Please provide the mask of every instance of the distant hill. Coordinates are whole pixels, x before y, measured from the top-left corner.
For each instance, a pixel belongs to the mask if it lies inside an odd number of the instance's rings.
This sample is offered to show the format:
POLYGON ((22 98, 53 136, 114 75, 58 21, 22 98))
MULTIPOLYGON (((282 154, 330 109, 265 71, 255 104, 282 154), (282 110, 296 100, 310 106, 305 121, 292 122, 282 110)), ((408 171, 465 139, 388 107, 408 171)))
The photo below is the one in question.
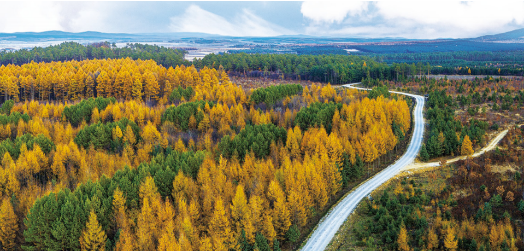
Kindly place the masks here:
POLYGON ((503 41, 512 41, 516 42, 521 41, 519 42, 524 42, 524 28, 520 29, 519 29, 503 33, 491 35, 482 36, 477 38, 472 39, 472 40, 482 42, 503 41))
POLYGON ((0 40, 17 41, 39 41, 46 40, 44 41, 61 40, 80 40, 103 39, 134 39, 138 36, 133 34, 115 33, 104 33, 92 31, 83 32, 75 33, 59 31, 46 31, 44 32, 28 32, 6 33, 0 33, 0 40))

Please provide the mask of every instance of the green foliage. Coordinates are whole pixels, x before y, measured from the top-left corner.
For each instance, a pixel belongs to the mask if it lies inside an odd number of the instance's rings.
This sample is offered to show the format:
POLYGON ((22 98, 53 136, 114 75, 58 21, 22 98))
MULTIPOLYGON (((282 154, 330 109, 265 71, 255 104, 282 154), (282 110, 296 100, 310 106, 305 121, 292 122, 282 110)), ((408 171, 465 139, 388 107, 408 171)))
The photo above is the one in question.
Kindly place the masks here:
POLYGON ((163 124, 166 120, 172 122, 176 125, 183 131, 187 131, 189 127, 189 120, 191 116, 194 116, 198 125, 202 121, 204 117, 204 108, 207 103, 211 107, 215 106, 213 102, 200 101, 190 102, 183 103, 177 106, 172 106, 166 109, 162 115, 161 120, 163 124))
POLYGON ((218 145, 218 152, 224 157, 230 158, 234 155, 238 156, 240 159, 244 159, 245 155, 251 151, 253 151, 256 157, 263 158, 270 154, 270 146, 272 142, 279 143, 285 143, 287 138, 287 132, 285 128, 279 127, 272 124, 266 124, 262 125, 255 125, 253 126, 249 125, 242 129, 239 134, 232 139, 229 135, 223 137, 218 145))
POLYGON ((389 98, 391 94, 390 93, 387 86, 381 85, 382 86, 378 86, 371 88, 373 89, 368 92, 368 97, 371 99, 376 98, 380 96, 382 96, 386 98, 389 98))
POLYGON ((80 248, 78 240, 86 223, 90 209, 94 210, 101 225, 112 243, 116 243, 117 230, 111 227, 114 217, 112 206, 113 193, 117 187, 126 195, 126 207, 130 210, 140 210, 139 188, 144 179, 149 176, 153 177, 155 184, 163 198, 168 198, 172 201, 173 180, 178 170, 189 170, 193 168, 199 169, 204 157, 204 152, 186 152, 182 154, 174 151, 165 156, 162 152, 154 157, 149 164, 144 163, 133 169, 126 167, 116 172, 112 178, 102 177, 96 182, 89 182, 79 185, 72 193, 68 188, 56 193, 51 193, 36 200, 29 212, 24 222, 27 228, 24 232, 25 243, 24 250, 79 250, 80 248))
POLYGON ((75 60, 79 61, 87 59, 126 58, 148 60, 152 59, 166 67, 170 66, 175 67, 184 63, 184 57, 185 51, 155 45, 139 44, 128 44, 124 47, 118 48, 106 42, 96 43, 85 46, 76 42, 63 42, 62 44, 45 47, 35 47, 31 50, 23 49, 15 51, 0 51, 0 63, 5 65, 10 64, 20 65, 31 61, 40 62, 62 61, 75 60))
POLYGON ((10 115, 11 110, 14 105, 14 101, 12 100, 8 100, 1 105, 0 110, 0 114, 10 115))
POLYGON ((401 142, 404 138, 405 137, 404 133, 401 128, 400 124, 393 122, 392 127, 393 132, 397 138, 398 142, 401 142))
POLYGON ((238 74, 244 74, 255 77, 268 76, 268 72, 275 73, 270 76, 277 79, 283 75, 288 78, 306 80, 317 81, 334 84, 357 82, 368 75, 372 78, 388 79, 392 80, 395 75, 395 68, 386 64, 377 62, 371 58, 362 56, 344 55, 305 55, 283 54, 278 55, 270 54, 255 54, 237 53, 235 54, 211 54, 207 55, 202 59, 193 61, 196 67, 201 68, 205 66, 217 69, 221 66, 233 75, 238 74), (365 62, 367 66, 363 66, 365 62))
POLYGON ((494 206, 492 207, 498 207, 502 205, 502 197, 498 194, 496 195, 494 195, 490 200, 490 204, 494 206))
POLYGON ((278 239, 275 238, 273 242, 273 251, 281 251, 280 245, 278 239))
POLYGON ((7 151, 15 161, 19 157, 20 153, 20 149, 24 143, 26 145, 28 150, 32 150, 35 144, 39 145, 39 146, 46 155, 55 149, 55 144, 48 138, 42 134, 40 134, 35 137, 31 134, 25 134, 17 138, 13 141, 11 139, 7 139, 1 142, 0 143, 0 158, 1 160, 7 151))
POLYGON ((16 125, 20 119, 27 123, 31 118, 28 114, 24 113, 25 114, 22 114, 18 112, 12 112, 14 113, 9 113, 9 115, 0 114, 0 125, 13 124, 15 124, 16 125))
POLYGON ((192 87, 190 86, 186 88, 185 89, 180 86, 179 87, 174 89, 171 93, 169 97, 169 100, 172 102, 179 102, 182 98, 182 97, 187 101, 189 101, 195 94, 195 93, 192 87))
POLYGON ((484 204, 484 208, 479 208, 475 217, 475 220, 482 220, 488 222, 493 219, 493 213, 492 204, 488 202, 485 202, 484 204))
POLYGON ((257 104, 263 102, 269 105, 271 105, 282 98, 298 94, 302 92, 302 86, 298 84, 288 84, 284 85, 282 84, 280 85, 267 87, 265 88, 259 88, 254 91, 253 92, 250 97, 251 101, 257 104))
POLYGON ((131 127, 135 135, 135 139, 139 140, 140 137, 139 132, 140 129, 136 123, 126 118, 123 118, 117 122, 101 123, 92 124, 81 129, 75 137, 74 142, 78 145, 87 148, 92 144, 95 149, 102 149, 109 150, 114 152, 119 151, 123 147, 123 143, 122 139, 113 139, 112 130, 118 126, 122 132, 125 132, 128 125, 131 127))
POLYGON ((114 97, 107 98, 99 97, 96 98, 90 98, 86 100, 83 100, 79 103, 75 105, 67 106, 64 109, 62 116, 73 126, 77 126, 82 123, 82 121, 90 122, 93 109, 97 107, 99 111, 101 111, 106 108, 109 104, 117 102, 114 97))
POLYGON ((58 194, 53 193, 36 200, 29 212, 24 222, 27 227, 24 234, 26 244, 22 247, 26 250, 80 250, 80 245, 79 240, 83 229, 86 223, 89 211, 92 208, 96 211, 97 217, 104 227, 107 227, 110 221, 111 209, 111 197, 106 197, 105 190, 99 183, 93 183, 89 182, 82 185, 73 194, 69 189, 61 190, 58 194))
POLYGON ((253 248, 249 243, 247 239, 246 234, 244 229, 242 229, 241 234, 238 241, 239 250, 242 251, 249 251, 253 250, 253 248))
MULTIPOLYGON (((382 246, 384 250, 396 250, 397 246, 397 238, 399 234, 401 226, 405 225, 409 232, 413 233, 417 233, 414 244, 410 242, 410 246, 417 247, 424 243, 417 240, 422 238, 429 225, 427 219, 423 216, 417 216, 417 210, 422 210, 429 205, 431 200, 420 190, 416 190, 415 194, 407 200, 403 193, 396 195, 385 190, 381 196, 374 200, 377 207, 373 207, 371 203, 367 202, 364 206, 366 210, 360 211, 368 216, 362 220, 358 221, 355 226, 354 231, 357 237, 363 241, 359 244, 367 246, 371 250, 376 249, 374 245, 378 245, 382 246), (373 243, 367 242, 370 238, 374 238, 373 243)), ((407 188, 408 184, 402 185, 407 188)), ((442 204, 449 202, 443 201, 442 204)), ((414 184, 415 188, 418 185, 414 184)))
POLYGON ((462 126, 461 122, 454 119, 455 113, 454 108, 456 104, 451 96, 446 95, 446 90, 431 92, 427 103, 428 107, 426 115, 429 121, 430 131, 426 144, 426 148, 430 158, 453 154, 460 155, 460 148, 462 139, 467 135, 470 137, 471 141, 477 144, 482 144, 488 125, 486 122, 473 119, 472 118, 467 126, 462 126), (457 138, 456 133, 460 133, 460 142, 457 138), (439 134, 442 133, 443 139, 439 139, 439 134))
POLYGON ((256 246, 257 246, 259 251, 271 251, 270 247, 266 238, 261 234, 257 232, 255 239, 256 246))
MULTIPOLYGON (((190 151, 184 152, 172 151, 165 159, 165 163, 172 169, 175 174, 180 170, 187 176, 196 179, 198 174, 199 169, 202 163, 206 156, 206 151, 195 151, 197 152, 190 151)), ((170 185, 168 186, 173 186, 169 183, 165 183, 170 185)))
POLYGON ((302 108, 297 114, 295 118, 294 124, 300 126, 302 131, 306 131, 308 128, 318 126, 318 127, 323 126, 326 130, 328 134, 331 132, 332 124, 333 117, 336 109, 340 110, 342 107, 342 103, 332 103, 334 102, 324 103, 316 102, 307 107, 302 108))
POLYGON ((359 179, 363 176, 364 170, 364 164, 357 152, 356 157, 356 159, 355 164, 351 164, 349 157, 345 152, 343 155, 343 162, 342 168, 339 168, 340 174, 341 172, 342 182, 343 186, 346 187, 348 185, 350 181, 354 181, 359 179))
POLYGON ((521 199, 518 204, 518 210, 523 213, 524 213, 524 200, 521 199))
POLYGON ((423 144, 420 151, 420 159, 425 162, 429 160, 429 155, 426 148, 425 144, 423 144))
POLYGON ((300 232, 298 226, 295 224, 289 228, 289 229, 286 234, 286 237, 289 242, 293 243, 297 242, 300 236, 300 232))

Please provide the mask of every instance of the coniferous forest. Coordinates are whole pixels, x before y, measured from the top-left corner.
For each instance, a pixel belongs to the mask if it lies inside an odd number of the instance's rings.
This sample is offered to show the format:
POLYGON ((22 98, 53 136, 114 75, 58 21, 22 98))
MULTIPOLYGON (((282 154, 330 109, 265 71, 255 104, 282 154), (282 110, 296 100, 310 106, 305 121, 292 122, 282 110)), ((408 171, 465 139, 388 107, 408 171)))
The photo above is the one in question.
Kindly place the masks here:
POLYGON ((1 65, 0 70, 3 103, 0 110, 0 193, 2 197, 0 212, 0 241, 6 250, 172 250, 291 249, 295 247, 322 213, 342 195, 341 191, 366 178, 368 173, 378 168, 375 162, 395 158, 392 153, 411 128, 410 100, 397 96, 368 97, 366 93, 319 83, 268 86, 254 90, 233 84, 223 67, 212 68, 181 65, 167 68, 153 60, 107 58, 1 65))
MULTIPOLYGON (((523 79, 516 77, 437 78, 430 74, 439 68, 425 63, 409 64, 400 61, 390 64, 377 57, 337 55, 212 54, 192 62, 183 59, 185 51, 150 45, 130 44, 122 48, 106 43, 85 45, 69 42, 54 46, 0 53, 0 244, 6 250, 296 250, 330 208, 346 193, 402 156, 411 136, 413 99, 388 92, 394 90, 427 96, 425 111, 426 131, 418 162, 440 162, 439 167, 409 178, 394 179, 361 203, 350 228, 340 230, 345 241, 331 247, 345 250, 353 248, 372 250, 522 250, 522 179, 522 109, 524 102, 523 79), (470 156, 484 147, 497 135, 507 129, 508 133, 495 150, 478 157, 445 164, 456 156, 470 156), (359 91, 338 85, 360 81, 369 91, 359 91)), ((465 67, 452 69, 467 76, 484 73, 465 67)), ((487 67, 498 75, 507 75, 512 72, 487 67)))

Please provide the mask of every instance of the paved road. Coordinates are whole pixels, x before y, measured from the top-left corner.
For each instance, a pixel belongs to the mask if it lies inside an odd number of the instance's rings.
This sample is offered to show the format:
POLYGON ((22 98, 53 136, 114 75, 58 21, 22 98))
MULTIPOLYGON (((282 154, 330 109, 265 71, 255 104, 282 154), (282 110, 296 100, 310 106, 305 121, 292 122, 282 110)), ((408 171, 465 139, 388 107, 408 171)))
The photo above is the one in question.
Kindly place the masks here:
MULTIPOLYGON (((388 180, 396 175, 403 167, 412 163, 419 152, 422 142, 424 131, 424 120, 423 115, 424 97, 406 93, 390 92, 410 96, 416 98, 416 105, 414 109, 414 125, 413 136, 406 152, 402 157, 393 164, 362 184, 344 197, 341 201, 325 215, 311 235, 301 250, 315 251, 324 250, 330 242, 340 227, 362 199, 371 193, 375 189, 388 180)), ((353 87, 354 84, 348 84, 343 87, 367 90, 368 89, 353 87)))

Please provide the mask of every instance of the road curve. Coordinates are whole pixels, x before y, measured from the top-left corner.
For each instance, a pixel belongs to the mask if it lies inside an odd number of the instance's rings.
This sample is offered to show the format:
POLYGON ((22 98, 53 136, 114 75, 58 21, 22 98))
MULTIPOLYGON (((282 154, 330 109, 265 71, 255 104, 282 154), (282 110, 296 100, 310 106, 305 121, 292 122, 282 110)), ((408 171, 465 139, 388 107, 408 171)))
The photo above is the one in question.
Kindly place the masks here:
MULTIPOLYGON (((395 92, 390 92, 409 96, 415 98, 416 104, 413 111, 414 115, 414 128, 411 141, 406 152, 403 156, 394 163, 374 176, 370 179, 360 185, 350 193, 344 196, 321 220, 304 245, 300 250, 309 251, 313 251, 324 250, 330 242, 340 227, 362 199, 371 193, 375 189, 388 180, 396 175, 403 167, 412 163, 415 159, 421 147, 424 131, 424 119, 423 117, 424 97, 407 93, 395 92)), ((358 88, 353 86, 354 84, 343 85, 343 87, 365 90, 370 90, 363 88, 358 88)))

